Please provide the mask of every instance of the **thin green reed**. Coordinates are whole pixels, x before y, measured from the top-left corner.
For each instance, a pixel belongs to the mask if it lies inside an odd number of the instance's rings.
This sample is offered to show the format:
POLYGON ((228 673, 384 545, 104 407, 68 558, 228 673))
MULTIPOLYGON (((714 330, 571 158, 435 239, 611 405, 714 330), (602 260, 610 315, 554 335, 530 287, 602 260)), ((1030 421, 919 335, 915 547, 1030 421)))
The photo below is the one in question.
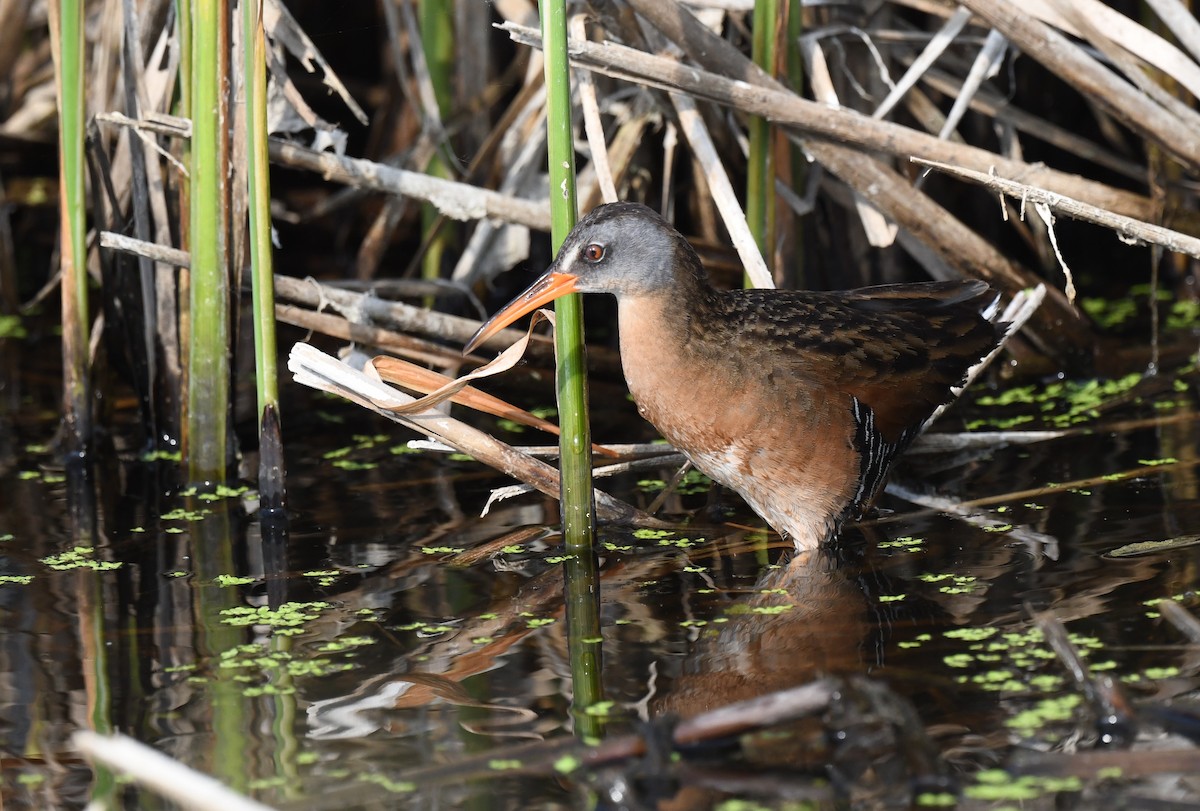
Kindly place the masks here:
MULTIPOLYGON (((772 266, 775 223, 775 201, 774 184, 775 172, 771 125, 764 117, 752 116, 749 120, 749 145, 746 208, 747 221, 758 246, 768 264, 772 266)), ((779 0, 755 0, 752 43, 752 59, 770 75, 775 75, 776 53, 776 22, 779 18, 779 0)))
POLYGON ((228 5, 224 0, 192 0, 192 61, 191 92, 193 131, 191 142, 189 227, 191 262, 189 298, 190 334, 187 370, 188 382, 185 427, 185 446, 189 476, 194 481, 224 481, 226 474, 227 414, 229 410, 229 291, 226 234, 226 174, 227 156, 225 88, 229 52, 227 38, 228 5))
MULTIPOLYGON (((421 2, 419 10, 419 25, 422 49, 436 101, 439 120, 436 135, 439 139, 445 136, 440 124, 453 107, 454 43, 454 4, 449 2, 421 2)), ((422 261, 422 277, 430 279, 440 279, 442 260, 454 234, 441 220, 439 211, 430 204, 422 206, 422 232, 430 241, 422 261)), ((430 161, 426 171, 435 177, 450 178, 451 172, 443 151, 447 144, 439 144, 439 148, 430 161)))
MULTIPOLYGON (((570 559, 564 570, 576 732, 592 739, 601 733, 600 721, 585 711, 602 699, 598 572, 593 543, 595 514, 591 464, 591 445, 587 401, 586 365, 580 295, 572 294, 556 300, 557 395, 562 433, 560 440, 561 513, 565 544, 570 559)), ((544 43, 548 114, 548 162, 551 193, 552 243, 557 251, 576 222, 578 205, 576 196, 565 0, 543 0, 540 5, 544 43)))
MULTIPOLYGON (((794 89, 804 88, 804 65, 799 43, 803 30, 803 6, 801 0, 787 0, 787 34, 784 50, 789 86, 794 89)), ((792 278, 787 280, 790 286, 805 288, 811 286, 806 279, 804 240, 804 229, 798 224, 790 230, 795 237, 791 253, 792 260, 787 264, 792 278)), ((808 164, 804 150, 795 144, 789 144, 791 168, 790 172, 792 188, 798 190, 805 189, 808 181, 808 164)))
POLYGON ((260 418, 267 406, 278 405, 278 380, 273 281, 273 260, 271 236, 269 162, 268 153, 266 51, 260 4, 258 0, 242 0, 242 17, 245 64, 245 95, 247 115, 247 169, 249 200, 250 254, 251 261, 258 412, 260 418))
POLYGON ((61 300, 63 368, 64 383, 63 418, 65 450, 72 455, 83 455, 90 445, 92 428, 90 397, 88 287, 86 245, 86 190, 84 176, 84 137, 86 124, 84 67, 85 57, 85 21, 83 0, 53 0, 49 5, 52 51, 55 66, 59 115, 61 300))

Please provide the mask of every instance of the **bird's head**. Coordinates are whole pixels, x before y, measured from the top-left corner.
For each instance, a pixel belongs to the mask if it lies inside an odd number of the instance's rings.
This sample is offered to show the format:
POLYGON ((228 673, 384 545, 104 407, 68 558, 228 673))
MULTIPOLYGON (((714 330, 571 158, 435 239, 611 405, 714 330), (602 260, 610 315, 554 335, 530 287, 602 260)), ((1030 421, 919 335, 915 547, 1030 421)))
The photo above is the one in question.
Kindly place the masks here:
POLYGON ((469 352, 485 340, 520 317, 568 293, 609 293, 618 296, 640 296, 670 293, 677 283, 678 274, 702 274, 695 253, 682 236, 652 209, 637 203, 611 203, 597 207, 578 223, 568 236, 550 268, 520 295, 494 315, 473 337, 463 350, 469 352))

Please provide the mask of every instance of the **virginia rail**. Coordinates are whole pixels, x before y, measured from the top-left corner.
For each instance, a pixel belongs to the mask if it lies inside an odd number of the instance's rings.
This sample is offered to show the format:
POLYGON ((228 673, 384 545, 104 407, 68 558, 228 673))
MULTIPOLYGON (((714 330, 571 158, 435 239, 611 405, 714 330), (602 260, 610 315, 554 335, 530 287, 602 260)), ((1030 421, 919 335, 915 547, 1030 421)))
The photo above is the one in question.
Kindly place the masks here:
POLYGON ((616 203, 599 206, 576 225, 548 271, 484 325, 466 346, 467 351, 526 313, 570 292, 610 293, 617 297, 621 356, 625 377, 640 413, 709 477, 739 493, 759 515, 802 550, 819 546, 874 499, 893 460, 907 447, 936 408, 952 398, 951 387, 961 384, 968 369, 997 345, 1004 328, 983 316, 997 296, 983 281, 965 281, 891 285, 836 292, 787 291, 766 289, 719 291, 710 285, 695 251, 679 232, 649 208, 639 204, 616 203))

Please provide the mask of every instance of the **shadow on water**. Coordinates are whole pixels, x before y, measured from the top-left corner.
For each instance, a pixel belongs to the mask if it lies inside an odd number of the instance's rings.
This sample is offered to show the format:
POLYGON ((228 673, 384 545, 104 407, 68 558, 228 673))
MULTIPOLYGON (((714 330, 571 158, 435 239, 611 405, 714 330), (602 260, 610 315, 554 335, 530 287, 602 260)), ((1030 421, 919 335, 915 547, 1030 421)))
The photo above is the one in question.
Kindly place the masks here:
MULTIPOLYGON (((421 451, 346 404, 316 397, 289 420, 288 515, 260 511, 255 492, 181 493, 171 484, 173 465, 115 453, 90 472, 59 469, 45 444, 53 427, 31 408, 9 416, 15 441, 0 473, 0 735, 5 808, 81 808, 92 798, 126 808, 163 806, 75 755, 68 738, 78 728, 123 732, 279 808, 584 807, 733 808, 735 799, 766 807, 991 807, 1017 801, 1036 807, 1168 797, 1198 801, 1192 777, 1200 763, 1171 704, 1194 700, 1199 650, 1156 609, 1164 598, 1194 609, 1198 548, 1185 542, 1198 525, 1195 404, 1186 385, 1168 406, 1132 402, 1103 420, 1144 420, 1136 425, 967 454, 913 457, 899 478, 959 499, 1013 493, 959 517, 885 498, 883 517, 849 530, 834 549, 798 560, 730 497, 702 491, 668 499, 668 513, 691 518, 677 530, 603 530, 600 566, 604 701, 581 710, 605 725, 613 757, 602 760, 575 738, 562 580, 563 553, 552 531, 555 504, 528 496, 498 504, 486 518, 473 517, 502 478, 469 460, 421 451), (1096 702, 1076 683, 1033 617, 1051 611, 1094 677, 1109 676, 1133 702, 1134 749, 1101 747, 1096 702), (681 742, 680 730, 724 707, 816 683, 833 685, 824 703, 779 723, 753 722, 681 742), (1183 546, 1122 549, 1130 543, 1182 539, 1183 546), (1171 756, 1138 754, 1153 741, 1171 756), (1029 774, 995 771, 1020 761, 1029 774)), ((610 490, 646 505, 655 484, 629 476, 610 490)))

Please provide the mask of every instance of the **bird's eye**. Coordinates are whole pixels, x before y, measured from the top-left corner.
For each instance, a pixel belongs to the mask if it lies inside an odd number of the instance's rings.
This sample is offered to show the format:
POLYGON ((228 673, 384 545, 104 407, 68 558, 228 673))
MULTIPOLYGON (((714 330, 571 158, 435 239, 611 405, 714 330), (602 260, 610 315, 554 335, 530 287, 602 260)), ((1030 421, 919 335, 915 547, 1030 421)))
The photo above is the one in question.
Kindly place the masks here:
POLYGON ((599 262, 604 258, 605 252, 604 246, 596 243, 591 243, 586 246, 583 251, 583 255, 588 262, 595 263, 599 262))

